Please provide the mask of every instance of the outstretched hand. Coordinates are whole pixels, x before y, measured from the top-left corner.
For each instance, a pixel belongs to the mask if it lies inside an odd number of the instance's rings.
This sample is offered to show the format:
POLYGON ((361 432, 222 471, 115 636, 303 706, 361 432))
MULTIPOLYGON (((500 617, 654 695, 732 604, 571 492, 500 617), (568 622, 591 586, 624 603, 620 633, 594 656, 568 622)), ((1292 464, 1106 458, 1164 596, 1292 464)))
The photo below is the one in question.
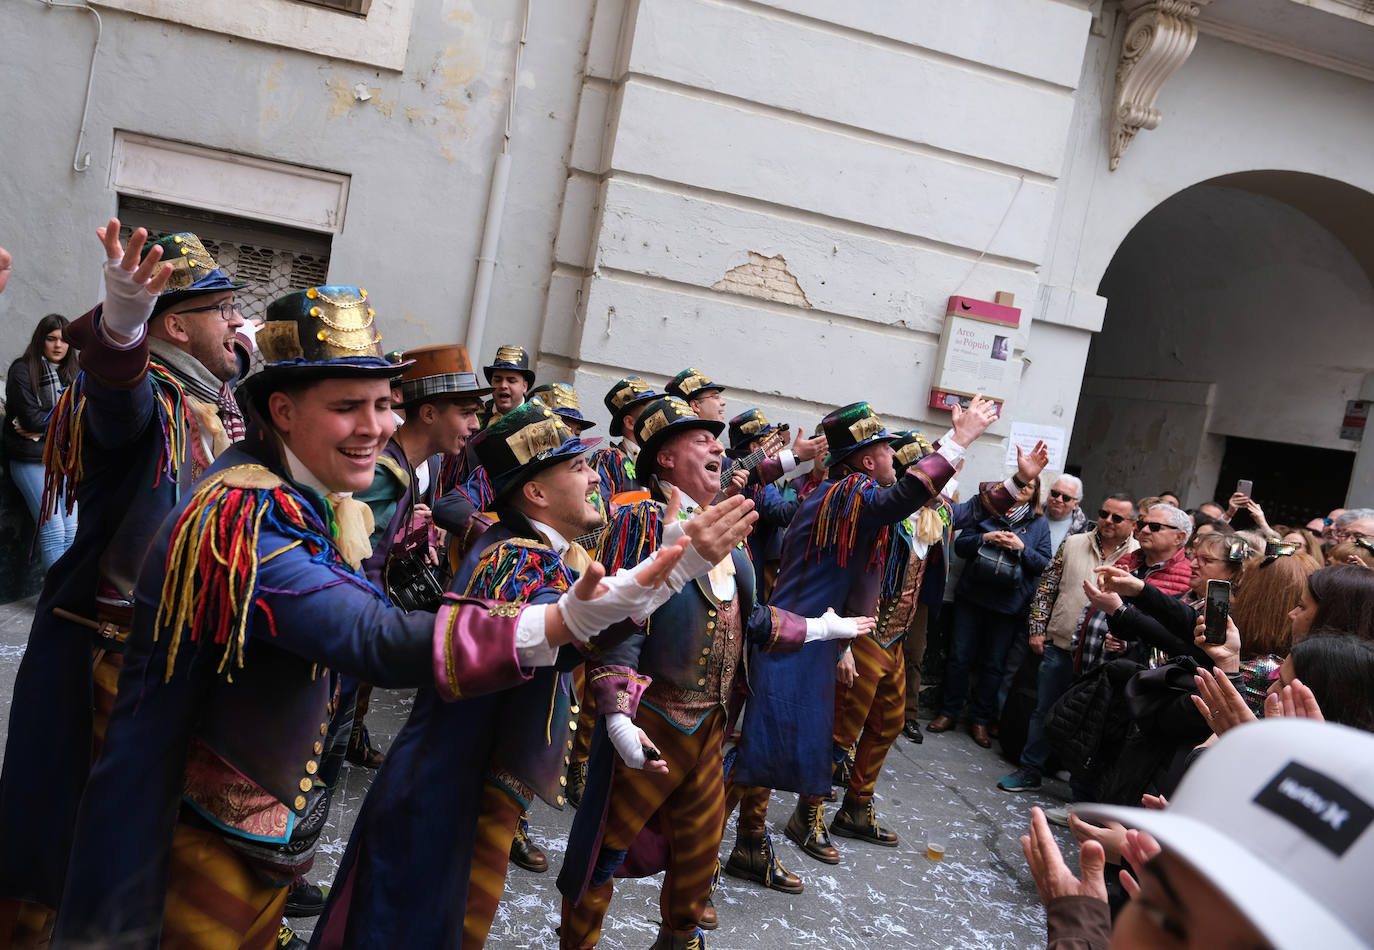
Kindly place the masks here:
POLYGON ((1224 672, 1215 669, 1201 671, 1193 678, 1200 692, 1191 697, 1195 706, 1205 719, 1215 735, 1219 736, 1236 726, 1255 721, 1256 718, 1224 672))
MULTIPOLYGON (((743 495, 736 495, 706 509, 685 523, 684 531, 696 552, 709 563, 715 564, 722 560, 741 542, 747 537, 758 516, 753 501, 743 495)), ((676 519, 680 499, 675 503, 671 497, 666 518, 676 519)), ((678 495, 674 489, 674 499, 678 495)))
POLYGON ((824 454, 828 449, 828 440, 823 434, 808 439, 800 428, 793 443, 791 450, 798 461, 808 461, 824 454))
POLYGON ((105 227, 97 227, 96 232, 104 247, 107 261, 112 263, 118 261, 119 268, 131 274, 133 281, 141 285, 148 294, 157 297, 165 288, 173 269, 170 263, 161 263, 162 247, 155 247, 140 261, 142 249, 148 238, 148 231, 141 227, 133 231, 126 249, 119 239, 120 223, 117 218, 112 218, 105 227))
POLYGON ((969 446, 988 429, 998 416, 997 402, 980 395, 972 398, 967 409, 957 406, 952 407, 952 426, 954 433, 954 441, 964 448, 969 446))
POLYGON ((1062 897, 1077 896, 1092 898, 1107 902, 1107 893, 1104 875, 1105 855, 1101 844, 1094 840, 1084 841, 1080 846, 1081 879, 1075 876, 1066 864, 1043 811, 1037 807, 1031 809, 1031 822, 1029 833, 1020 838, 1021 845, 1032 873, 1041 902, 1047 907, 1052 900, 1062 897))
POLYGON ((1039 440, 1029 454, 1025 452, 1017 445, 1018 475, 1021 482, 1029 482, 1039 476, 1049 462, 1049 454, 1045 442, 1039 440))
POLYGON ((1144 587, 1144 581, 1127 571, 1114 565, 1102 565, 1093 569, 1098 576, 1098 583, 1101 589, 1114 593, 1122 597, 1134 597, 1141 593, 1144 587))

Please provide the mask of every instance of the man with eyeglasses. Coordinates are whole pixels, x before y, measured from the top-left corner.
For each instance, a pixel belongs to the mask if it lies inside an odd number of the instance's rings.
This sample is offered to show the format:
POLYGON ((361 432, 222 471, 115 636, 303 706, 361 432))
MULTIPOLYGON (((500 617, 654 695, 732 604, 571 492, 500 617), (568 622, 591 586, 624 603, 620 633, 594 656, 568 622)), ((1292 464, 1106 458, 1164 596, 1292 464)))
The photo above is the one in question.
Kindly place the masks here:
POLYGON ((1074 476, 1066 474, 1060 476, 1051 486, 1045 506, 1045 513, 1051 536, 1051 550, 1057 552, 1068 537, 1091 529, 1091 525, 1080 505, 1083 489, 1081 480, 1074 476))
POLYGON ((1332 520, 1331 533, 1334 543, 1353 542, 1361 540, 1374 541, 1374 509, 1366 508, 1352 508, 1343 511, 1332 520))
POLYGON ((1030 606, 1029 641, 1031 651, 1042 655, 1037 688, 1037 703, 1029 723, 1027 738, 1017 770, 999 780, 997 786, 1007 792, 1019 792, 1039 789, 1051 748, 1042 726, 1047 712, 1067 690, 1073 681, 1075 640, 1090 602, 1083 582, 1093 582, 1095 567, 1113 564, 1133 554, 1140 546, 1132 532, 1136 522, 1136 506, 1131 495, 1119 492, 1104 499, 1093 531, 1068 537, 1042 575, 1030 606))
POLYGON ((194 234, 178 233, 149 244, 145 229, 135 231, 126 248, 120 241, 118 219, 97 230, 105 253, 105 301, 65 329, 66 340, 79 350, 82 373, 52 412, 46 458, 49 498, 65 483, 64 497, 79 503, 81 516, 73 545, 47 575, 15 685, 0 790, 0 946, 22 946, 44 932, 62 894, 77 809, 114 697, 132 610, 133 586, 145 553, 163 518, 221 452, 243 436, 243 419, 228 384, 246 370, 248 353, 236 334, 245 323, 234 307, 234 293, 245 285, 229 278, 194 234))

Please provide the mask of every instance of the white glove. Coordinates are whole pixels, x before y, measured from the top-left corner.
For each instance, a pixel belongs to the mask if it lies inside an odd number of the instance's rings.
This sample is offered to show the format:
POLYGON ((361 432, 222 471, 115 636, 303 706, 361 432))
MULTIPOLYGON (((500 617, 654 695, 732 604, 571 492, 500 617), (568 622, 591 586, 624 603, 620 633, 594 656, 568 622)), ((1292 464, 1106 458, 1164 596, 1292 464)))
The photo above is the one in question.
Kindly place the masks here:
POLYGON ((134 272, 122 269, 120 258, 108 259, 104 264, 105 297, 102 310, 101 329, 123 338, 133 338, 135 344, 142 339, 145 325, 152 312, 158 296, 146 291, 146 283, 140 282, 134 277, 134 272))
POLYGON ((837 616, 831 608, 819 618, 810 618, 806 620, 807 629, 805 643, 843 639, 852 639, 859 634, 855 619, 837 616))
POLYGON ((559 598, 558 605, 564 621, 573 635, 579 642, 586 643, 603 630, 620 621, 631 617, 641 620, 649 615, 655 605, 656 589, 638 583, 638 575, 652 563, 652 559, 647 559, 632 569, 622 569, 603 579, 601 584, 608 589, 605 594, 590 600, 582 600, 575 595, 575 588, 567 591, 559 598))
POLYGON ((622 759, 630 768, 642 770, 647 762, 639 730, 627 714, 617 712, 606 715, 606 729, 611 742, 622 759))

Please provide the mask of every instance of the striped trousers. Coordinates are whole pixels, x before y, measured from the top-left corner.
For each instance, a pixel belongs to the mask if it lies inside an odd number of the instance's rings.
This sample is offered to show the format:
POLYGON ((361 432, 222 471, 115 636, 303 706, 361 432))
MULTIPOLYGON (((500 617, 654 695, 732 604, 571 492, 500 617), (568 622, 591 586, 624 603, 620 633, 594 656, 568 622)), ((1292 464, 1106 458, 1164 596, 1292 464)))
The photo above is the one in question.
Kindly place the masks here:
POLYGON ((485 944, 503 893, 509 865, 510 850, 523 809, 521 802, 502 788, 489 781, 484 783, 479 819, 471 865, 468 896, 464 919, 462 950, 478 950, 485 944))
POLYGON ((247 866, 214 832, 178 823, 173 836, 169 884, 160 946, 166 950, 271 950, 275 947, 289 888, 263 885, 247 866))
POLYGON ((852 687, 836 686, 834 746, 838 750, 857 746, 846 797, 863 802, 871 801, 876 781, 888 752, 904 725, 906 694, 906 668, 902 638, 885 649, 867 635, 852 640, 852 653, 856 667, 855 681, 852 687))
MULTIPOLYGON (((722 771, 724 710, 714 709, 694 733, 688 736, 647 705, 641 705, 634 721, 654 742, 670 770, 665 776, 632 769, 616 758, 602 849, 628 850, 649 819, 656 814, 668 847, 668 866, 660 893, 661 920, 676 934, 690 935, 698 925, 711 890, 724 822, 724 785, 722 771)), ((587 950, 598 943, 603 920, 613 894, 613 878, 598 886, 590 886, 578 906, 565 899, 562 907, 561 948, 587 950)))

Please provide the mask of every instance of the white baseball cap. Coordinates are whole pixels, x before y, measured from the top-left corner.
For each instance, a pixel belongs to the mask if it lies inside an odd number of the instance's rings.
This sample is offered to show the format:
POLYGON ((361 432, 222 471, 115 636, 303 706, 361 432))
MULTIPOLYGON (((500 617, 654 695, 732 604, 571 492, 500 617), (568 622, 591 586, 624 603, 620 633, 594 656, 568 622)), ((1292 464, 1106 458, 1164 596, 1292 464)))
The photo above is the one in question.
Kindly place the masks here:
POLYGON ((1076 806, 1074 812, 1085 819, 1117 821, 1151 834, 1169 852, 1192 866, 1225 896, 1278 950, 1366 948, 1374 944, 1374 902, 1369 893, 1374 870, 1374 734, 1330 723, 1288 718, 1252 723, 1229 731, 1190 767, 1166 811, 1099 804, 1076 806))

